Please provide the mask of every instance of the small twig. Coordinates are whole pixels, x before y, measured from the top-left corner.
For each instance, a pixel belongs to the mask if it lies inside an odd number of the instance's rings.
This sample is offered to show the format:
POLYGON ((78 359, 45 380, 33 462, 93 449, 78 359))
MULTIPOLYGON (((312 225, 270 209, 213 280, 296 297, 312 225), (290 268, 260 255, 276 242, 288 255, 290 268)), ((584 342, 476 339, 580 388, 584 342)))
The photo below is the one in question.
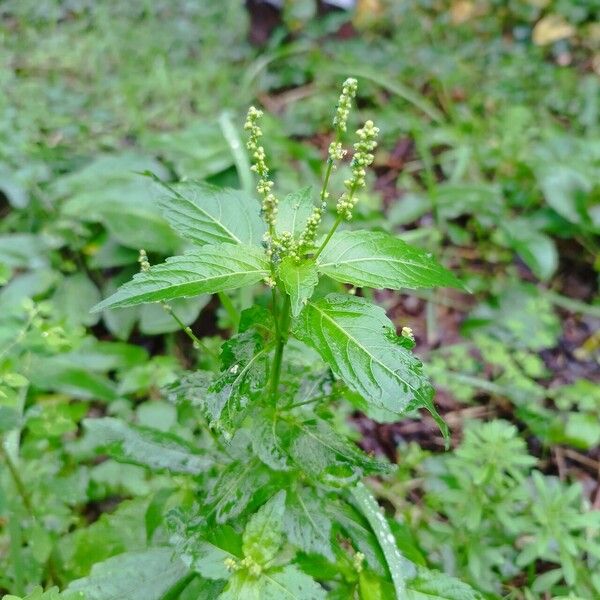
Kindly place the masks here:
POLYGON ((564 458, 564 454, 561 447, 554 447, 553 451, 558 471, 560 481, 565 481, 566 477, 567 470, 567 466, 564 458))
POLYGON ((600 472, 600 461, 597 461, 578 452, 569 448, 563 448, 562 450, 564 455, 568 458, 593 469, 596 471, 600 472))

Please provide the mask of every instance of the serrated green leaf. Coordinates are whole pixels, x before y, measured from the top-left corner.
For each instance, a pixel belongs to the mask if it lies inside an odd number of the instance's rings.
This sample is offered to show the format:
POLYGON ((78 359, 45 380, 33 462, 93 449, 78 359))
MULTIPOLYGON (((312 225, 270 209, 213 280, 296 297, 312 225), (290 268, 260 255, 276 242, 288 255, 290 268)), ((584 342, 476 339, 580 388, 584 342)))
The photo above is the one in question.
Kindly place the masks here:
POLYGON ((417 576, 408 583, 405 598, 408 600, 482 600, 481 594, 466 584, 459 580, 442 573, 422 568, 418 568, 417 576))
POLYGON ((278 234, 285 232, 289 232, 295 237, 303 231, 309 218, 313 211, 314 207, 312 199, 312 187, 305 187, 282 198, 279 203, 277 217, 275 227, 278 234))
POLYGON ((56 586, 45 591, 40 587, 36 587, 32 592, 23 598, 13 595, 4 595, 1 600, 87 600, 83 593, 77 592, 66 592, 60 593, 58 588, 56 586))
POLYGON ((373 458, 364 453, 357 447, 340 435, 325 420, 318 419, 313 422, 298 423, 296 431, 291 443, 289 451, 296 464, 308 474, 330 485, 346 485, 355 481, 365 473, 389 471, 390 466, 373 458))
POLYGON ((151 302, 218 292, 254 284, 268 275, 269 265, 262 250, 252 246, 227 244, 209 245, 184 255, 170 258, 164 263, 152 267, 147 271, 136 274, 132 280, 124 285, 114 294, 95 306, 92 310, 97 311, 117 307, 129 306, 146 302, 151 302))
POLYGON ((297 317, 312 295, 314 289, 318 283, 318 272, 314 261, 310 260, 301 262, 297 264, 292 258, 288 257, 280 263, 278 274, 284 285, 285 289, 291 300, 291 309, 293 317, 297 317))
POLYGON ((214 514, 217 523, 223 523, 237 516, 243 512, 254 495, 269 479, 269 474, 258 460, 252 459, 246 463, 234 462, 226 467, 212 486, 206 498, 206 505, 209 507, 205 514, 214 514))
POLYGON ((317 553, 333 561, 334 557, 331 545, 331 536, 332 522, 325 509, 325 503, 317 494, 314 488, 300 487, 296 491, 288 494, 283 526, 286 534, 290 542, 304 552, 309 553, 317 553))
POLYGON ((282 569, 265 572, 258 578, 251 575, 246 571, 237 572, 229 582, 227 587, 218 600, 326 600, 326 591, 310 577, 302 572, 294 566, 288 565, 282 569))
POLYGON ((281 490, 260 508, 249 520, 245 528, 243 536, 243 549, 245 556, 250 558, 259 565, 266 565, 274 558, 282 544, 283 520, 285 509, 286 492, 281 490))
POLYGON ((194 525, 197 518, 192 520, 179 510, 175 510, 168 514, 168 527, 171 535, 169 540, 185 564, 191 569, 205 577, 212 580, 229 579, 231 574, 226 565, 227 558, 238 562, 242 556, 240 535, 228 526, 222 526, 205 530, 194 525))
POLYGON ((223 344, 221 354, 223 370, 221 375, 208 387, 202 403, 205 413, 211 424, 216 424, 219 420, 223 426, 230 426, 240 411, 249 405, 256 395, 262 393, 266 384, 268 369, 268 353, 271 346, 265 346, 263 338, 252 328, 234 336, 223 344))
POLYGON ((443 267, 427 252, 407 244, 402 240, 384 232, 356 231, 343 231, 335 235, 324 249, 317 262, 318 271, 338 281, 362 287, 398 289, 446 286, 463 288, 461 282, 449 271, 443 267))
POLYGON ((103 418, 99 419, 85 419, 83 423, 97 447, 118 461, 147 467, 153 470, 166 470, 173 473, 192 474, 197 474, 207 469, 212 463, 210 458, 201 454, 190 444, 172 434, 149 428, 130 425, 113 418, 103 418))
POLYGON ((382 308, 371 304, 362 298, 337 294, 332 294, 316 301, 310 301, 299 317, 294 329, 294 335, 317 351, 337 376, 344 380, 349 387, 364 397, 366 401, 400 415, 409 410, 421 407, 432 408, 433 387, 423 373, 421 362, 397 342, 394 326, 382 308))
POLYGON ((168 193, 160 200, 159 204, 164 216, 174 229, 184 237, 199 245, 227 243, 235 244, 260 245, 265 230, 265 226, 259 215, 259 203, 243 191, 226 188, 218 188, 202 182, 185 182, 171 185, 162 184, 168 193))
POLYGON ((283 444, 279 437, 277 429, 278 422, 261 411, 252 422, 247 425, 252 445, 253 451, 263 463, 275 470, 289 470, 287 455, 283 449, 283 444))
POLYGON ((72 582, 68 587, 68 591, 77 591, 82 592, 87 600, 160 600, 164 594, 187 574, 188 569, 179 558, 173 556, 173 549, 160 547, 162 548, 153 548, 140 552, 131 552, 112 557, 104 562, 94 565, 89 576, 72 582))

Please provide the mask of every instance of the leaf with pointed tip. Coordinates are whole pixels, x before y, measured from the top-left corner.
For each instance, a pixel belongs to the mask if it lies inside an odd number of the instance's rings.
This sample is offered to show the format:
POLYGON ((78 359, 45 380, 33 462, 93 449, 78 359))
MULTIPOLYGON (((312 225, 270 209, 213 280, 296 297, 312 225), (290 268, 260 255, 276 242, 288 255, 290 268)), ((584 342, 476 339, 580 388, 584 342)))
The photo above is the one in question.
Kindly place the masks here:
POLYGON ((235 335, 222 345, 221 356, 223 370, 220 376, 212 382, 204 396, 203 404, 205 412, 211 425, 218 424, 225 428, 231 427, 236 419, 243 416, 243 410, 264 391, 267 380, 270 345, 265 346, 263 337, 254 329, 248 329, 242 333, 235 335))
POLYGON ((188 570, 179 558, 173 556, 172 548, 158 547, 139 552, 130 552, 112 557, 105 561, 94 565, 89 576, 72 582, 68 587, 68 591, 81 591, 87 600, 158 600, 162 599, 165 594, 187 574, 188 570))
POLYGON ((164 263, 151 267, 148 271, 139 273, 130 281, 119 288, 113 295, 96 305, 91 311, 98 311, 110 308, 129 306, 147 302, 170 300, 175 298, 188 297, 234 289, 256 283, 267 276, 269 272, 269 265, 262 250, 253 246, 226 244, 208 245, 184 255, 170 258, 164 263))
POLYGON ((264 412, 260 412, 252 411, 252 419, 247 426, 251 441, 253 451, 261 461, 272 469, 277 471, 289 469, 287 455, 283 449, 283 444, 278 432, 278 422, 264 412))
POLYGON ((314 488, 306 487, 301 487, 288 495, 284 520, 284 530, 290 542, 304 552, 309 553, 317 553, 334 562, 334 556, 331 545, 331 534, 332 522, 327 514, 324 501, 317 494, 314 488))
POLYGON ((318 259, 317 265, 318 271, 338 281, 362 287, 398 289, 406 288, 453 287, 463 288, 462 283, 449 271, 443 267, 427 252, 407 244, 402 240, 384 232, 356 231, 345 231, 335 234, 318 259))
POLYGON ((257 459, 253 458, 246 463, 236 462, 232 463, 225 468, 211 487, 206 499, 206 504, 209 508, 204 510, 206 515, 215 513, 215 518, 218 523, 223 523, 241 514, 257 491, 268 482, 271 474, 257 459))
POLYGON ((260 245, 266 227, 260 217, 258 202, 241 190, 218 188, 202 182, 185 182, 169 185, 157 181, 168 193, 160 199, 159 205, 164 216, 173 228, 184 237, 199 245, 227 243, 235 244, 260 245))
POLYGON ((286 494, 285 490, 281 490, 260 508, 255 514, 251 516, 245 528, 243 536, 243 547, 244 555, 260 565, 265 566, 275 557, 282 543, 283 522, 286 494))
POLYGON ((170 512, 167 519, 167 524, 170 535, 169 541, 186 566, 210 580, 228 579, 231 575, 226 565, 226 559, 238 560, 242 557, 241 544, 241 536, 230 527, 226 525, 215 528, 197 527, 198 515, 185 513, 178 508, 170 512))
POLYGON ((331 425, 322 419, 317 419, 313 421, 298 423, 290 447, 290 454, 298 466, 306 473, 329 485, 342 486, 357 480, 366 473, 376 473, 389 472, 389 465, 367 455, 351 442, 337 433, 331 425))
POLYGON ((291 310, 294 317, 298 316, 312 295, 314 289, 318 283, 318 275, 315 263, 313 260, 304 261, 300 263, 296 263, 291 257, 287 257, 281 262, 278 273, 280 278, 284 285, 286 291, 291 299, 291 310))
POLYGON ((309 218, 313 211, 314 207, 312 199, 312 187, 305 187, 282 198, 278 205, 278 210, 275 228, 278 234, 288 232, 297 237, 304 229, 309 218))
POLYGON ((315 301, 310 301, 301 314, 294 328, 294 336, 317 350, 336 375, 368 402, 391 411, 399 415, 419 407, 432 408, 433 388, 422 370, 422 363, 398 342, 393 324, 382 308, 371 304, 362 298, 339 294, 331 294, 326 297, 315 301))
POLYGON ((114 418, 100 418, 83 420, 84 428, 89 432, 96 447, 120 462, 144 466, 152 470, 167 471, 184 474, 197 474, 202 472, 212 465, 212 460, 207 456, 201 454, 190 444, 175 435, 150 428, 130 425, 114 418))

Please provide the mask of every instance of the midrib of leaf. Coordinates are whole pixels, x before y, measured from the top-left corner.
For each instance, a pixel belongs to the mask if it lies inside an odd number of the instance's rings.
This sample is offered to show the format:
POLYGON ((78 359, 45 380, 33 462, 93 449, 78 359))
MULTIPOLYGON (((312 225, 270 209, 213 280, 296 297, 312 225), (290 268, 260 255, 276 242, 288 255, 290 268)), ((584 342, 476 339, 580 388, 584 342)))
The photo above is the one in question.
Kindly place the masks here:
MULTIPOLYGON (((326 313, 318 308, 314 303, 309 302, 310 306, 314 308, 320 314, 321 320, 326 319, 332 323, 335 327, 345 335, 345 337, 352 341, 367 354, 371 363, 374 362, 381 366, 395 378, 406 385, 418 395, 418 389, 415 388, 407 382, 402 379, 398 374, 370 353, 366 347, 365 347, 355 338, 326 313)), ((349 360, 350 367, 354 370, 350 362, 349 360)), ((323 330, 322 325, 320 330, 323 330)))
MULTIPOLYGON (((179 284, 173 285, 169 285, 169 289, 179 290, 180 289, 185 289, 187 286, 194 285, 199 282, 209 282, 216 280, 233 277, 238 275, 261 274, 268 272, 264 270, 256 269, 255 270, 241 271, 232 271, 212 276, 208 276, 179 284)), ((165 284, 169 284, 169 280, 161 279, 155 276, 154 281, 165 284)), ((167 274, 175 274, 177 270, 172 270, 167 274)), ((190 272, 182 271, 186 274, 190 272)), ((153 293, 152 291, 147 293, 153 293)))
MULTIPOLYGON (((247 373, 249 369, 259 357, 270 351, 273 348, 274 344, 270 343, 254 355, 246 365, 242 369, 233 381, 231 385, 237 386, 241 378, 247 373)), ((227 401, 227 407, 230 419, 231 417, 231 409, 227 401)))
POLYGON ((287 594, 288 597, 294 600, 303 600, 301 597, 296 595, 289 591, 289 589, 284 586, 271 577, 269 576, 267 572, 266 571, 263 575, 263 576, 277 586, 283 591, 287 594))
POLYGON ((314 521, 305 504, 300 493, 297 493, 296 495, 301 506, 307 518, 313 527, 319 537, 321 537, 323 541, 327 544, 329 541, 323 532, 322 532, 314 521))
POLYGON ((308 435, 317 441, 323 446, 330 450, 336 454, 341 454, 345 456, 349 460, 353 460, 342 452, 328 444, 327 442, 322 439, 309 429, 304 427, 301 423, 298 427, 308 435))
MULTIPOLYGON (((260 527, 259 534, 256 538, 259 540, 259 544, 261 540, 262 541, 264 534, 268 527, 272 527, 271 522, 270 524, 269 520, 272 515, 273 511, 271 508, 271 512, 268 516, 268 517, 264 519, 263 523, 260 527)), ((257 544, 252 544, 255 545, 257 544)))
POLYGON ((219 496, 217 501, 215 502, 215 506, 207 513, 207 518, 211 516, 215 511, 217 507, 224 497, 228 496, 237 486, 250 469, 254 467, 256 463, 256 459, 252 459, 246 466, 239 476, 224 492, 224 493, 219 496))
POLYGON ((436 270, 435 266, 426 265, 409 260, 396 259, 379 256, 367 256, 358 258, 343 260, 336 260, 335 262, 321 263, 319 267, 328 267, 333 266, 335 269, 335 265, 368 262, 376 261, 394 263, 415 267, 432 271, 436 270))
MULTIPOLYGON (((240 239, 232 232, 219 221, 199 205, 194 203, 167 184, 166 184, 160 180, 157 180, 160 184, 186 203, 194 208, 196 208, 203 214, 219 228, 223 231, 230 236, 231 239, 235 240, 237 244, 243 244, 242 240, 240 239)), ((221 213, 221 209, 219 206, 219 210, 221 213)))

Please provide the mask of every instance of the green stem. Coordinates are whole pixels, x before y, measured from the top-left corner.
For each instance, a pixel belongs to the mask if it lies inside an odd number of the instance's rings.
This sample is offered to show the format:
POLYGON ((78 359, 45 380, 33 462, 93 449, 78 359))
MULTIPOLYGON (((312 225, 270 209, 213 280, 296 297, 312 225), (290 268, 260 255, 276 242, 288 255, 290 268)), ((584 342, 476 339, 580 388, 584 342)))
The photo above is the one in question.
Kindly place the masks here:
POLYGON ((218 296, 221 303, 223 307, 227 313, 231 321, 232 321, 233 329, 237 331, 238 326, 240 317, 239 314, 230 298, 223 292, 218 292, 218 296))
POLYGON ((162 301, 161 304, 166 312, 172 316, 172 317, 177 323, 181 329, 188 337, 192 341, 195 348, 202 348, 206 352, 212 356, 213 358, 218 359, 218 355, 210 348, 205 344, 195 335, 190 327, 185 325, 185 324, 176 314, 168 303, 162 301))
POLYGON ((280 379, 283 353, 287 339, 291 316, 290 307, 290 296, 286 294, 282 310, 281 319, 277 334, 275 356, 274 355, 270 391, 271 397, 274 401, 277 395, 280 379))
POLYGON ((15 464, 5 448, 3 442, 0 442, 0 454, 6 463, 10 474, 13 480, 16 489, 23 502, 24 506, 32 519, 32 520, 37 521, 37 519, 29 493, 19 473, 15 464))
POLYGON ((337 229, 341 223, 343 219, 343 215, 338 215, 338 216, 332 227, 327 235, 325 239, 315 254, 314 259, 318 258, 321 253, 329 242, 337 229))
MULTIPOLYGON (((20 496, 24 506, 31 519, 35 523, 40 523, 37 515, 30 495, 22 479, 14 462, 4 445, 4 441, 0 439, 0 456, 4 459, 18 494, 20 496)), ((58 575, 58 569, 53 556, 54 551, 53 549, 47 561, 48 573, 53 583, 60 583, 60 579, 58 575)))
POLYGON ((327 161, 327 165, 322 188, 320 194, 320 200, 322 204, 325 200, 325 198, 329 181, 333 168, 333 160, 330 156, 327 161))

